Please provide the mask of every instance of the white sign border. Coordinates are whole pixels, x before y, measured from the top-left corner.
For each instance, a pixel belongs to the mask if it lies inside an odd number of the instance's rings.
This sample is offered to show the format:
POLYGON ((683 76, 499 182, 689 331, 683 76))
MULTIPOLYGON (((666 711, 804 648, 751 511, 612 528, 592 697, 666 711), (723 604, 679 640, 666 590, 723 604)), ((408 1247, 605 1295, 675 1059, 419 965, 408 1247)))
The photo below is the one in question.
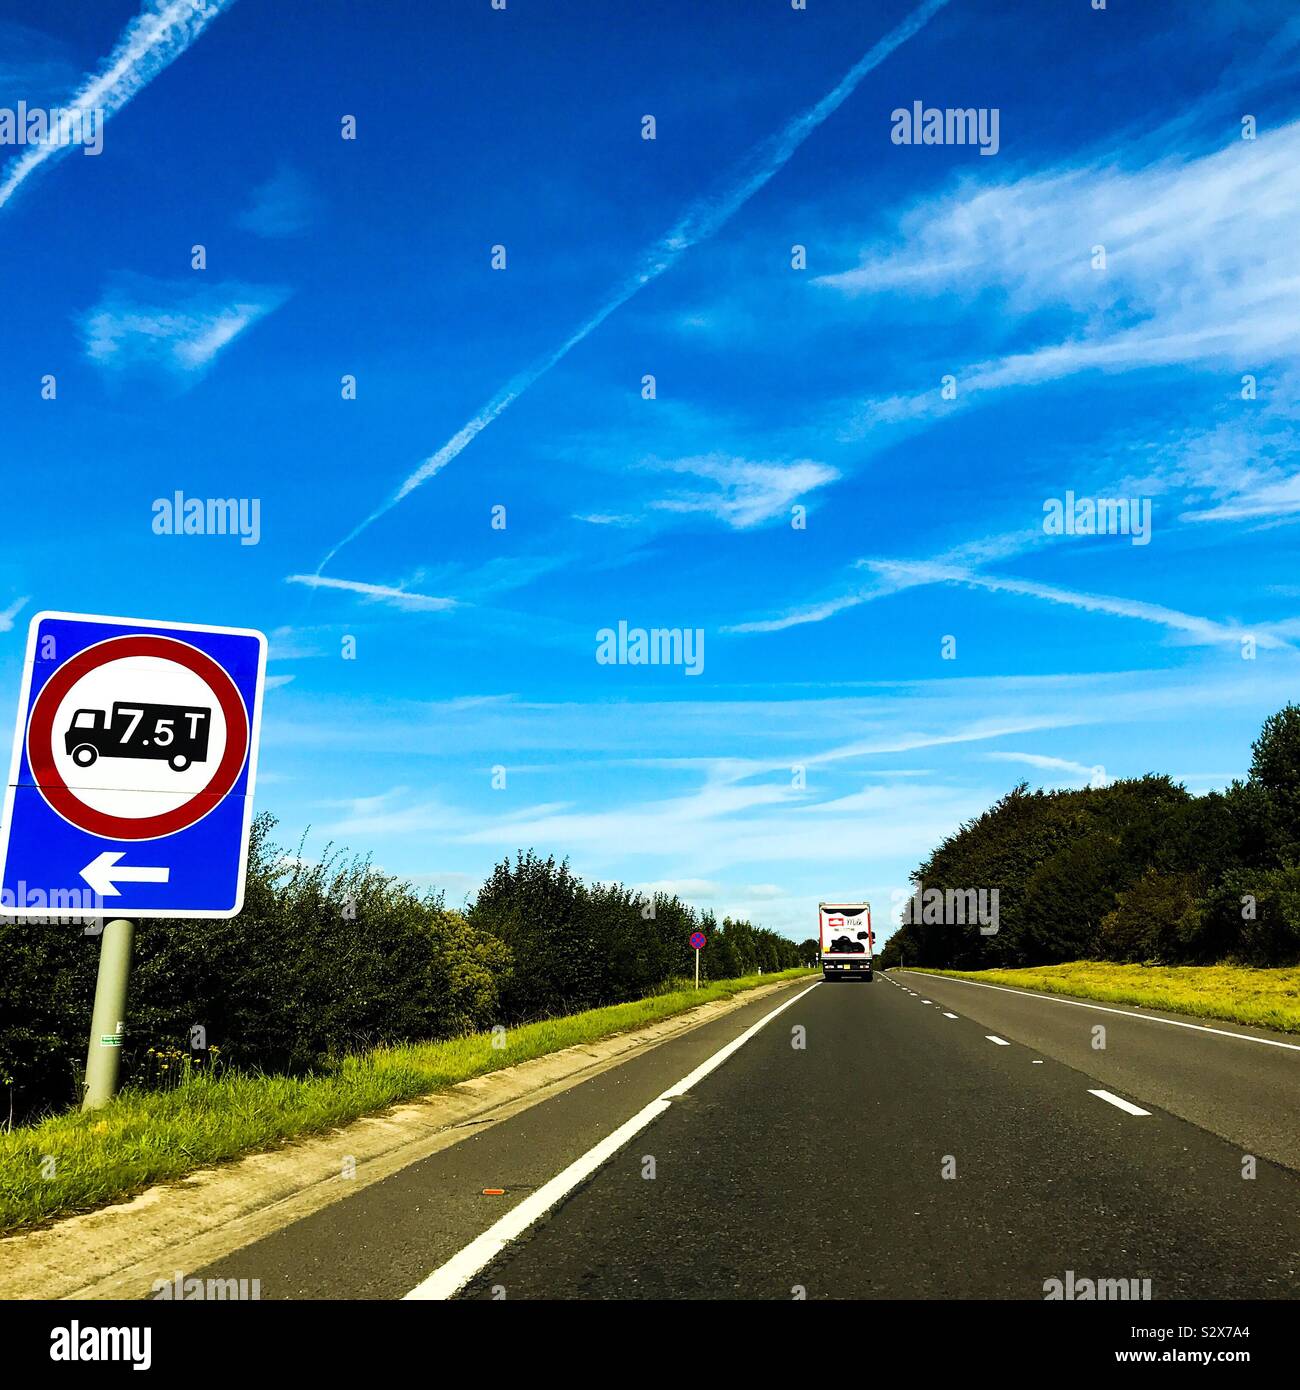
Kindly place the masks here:
MULTIPOLYGON (((231 919, 243 911, 256 772, 258 758, 268 644, 265 634, 256 629, 49 610, 42 610, 30 617, 10 764, 0 825, 0 886, 7 870, 12 819, 22 753, 26 740, 37 635, 42 621, 52 619, 140 628, 254 638, 258 644, 258 667, 251 711, 247 757, 248 775, 240 847, 236 900, 233 908, 202 910, 132 908, 115 911, 110 901, 97 908, 0 905, 0 917, 65 919, 72 920, 125 918, 231 919)), ((165 843, 168 836, 149 843, 165 843)))

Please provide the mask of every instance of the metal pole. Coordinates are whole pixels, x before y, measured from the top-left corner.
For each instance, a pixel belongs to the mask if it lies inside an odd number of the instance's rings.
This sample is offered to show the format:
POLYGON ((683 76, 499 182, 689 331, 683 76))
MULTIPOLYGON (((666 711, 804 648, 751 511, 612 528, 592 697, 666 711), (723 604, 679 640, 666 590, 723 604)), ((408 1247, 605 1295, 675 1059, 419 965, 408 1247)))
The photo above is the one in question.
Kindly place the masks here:
POLYGON ((700 952, 697 948, 695 951, 695 989, 699 990, 699 970, 700 952))
POLYGON ((116 918, 105 925, 101 938, 101 949, 85 1071, 85 1093, 81 1109, 90 1110, 108 1103, 116 1092, 125 1021, 127 986, 133 940, 133 922, 116 918))

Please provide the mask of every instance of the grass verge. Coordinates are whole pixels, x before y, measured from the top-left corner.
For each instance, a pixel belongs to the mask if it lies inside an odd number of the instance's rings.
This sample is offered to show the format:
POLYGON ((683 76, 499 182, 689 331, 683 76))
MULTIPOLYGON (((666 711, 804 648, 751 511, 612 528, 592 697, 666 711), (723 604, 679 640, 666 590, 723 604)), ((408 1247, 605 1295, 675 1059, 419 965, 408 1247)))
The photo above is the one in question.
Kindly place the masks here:
POLYGON ((1229 965, 1166 967, 1080 961, 1051 966, 977 971, 923 970, 929 973, 1113 1003, 1134 1004, 1195 1016, 1290 1032, 1300 1033, 1300 967, 1254 969, 1229 965))
POLYGON ((0 1135, 0 1234, 124 1199, 148 1186, 297 1137, 321 1133, 358 1118, 523 1061, 646 1026, 705 1003, 779 981, 814 975, 813 971, 791 970, 713 982, 700 988, 675 990, 632 1001, 510 1028, 505 1049, 494 1047, 492 1033, 478 1033, 448 1040, 381 1048, 346 1057, 327 1071, 303 1077, 228 1072, 215 1077, 197 1076, 176 1089, 160 1091, 126 1090, 105 1107, 90 1113, 70 1112, 0 1135))

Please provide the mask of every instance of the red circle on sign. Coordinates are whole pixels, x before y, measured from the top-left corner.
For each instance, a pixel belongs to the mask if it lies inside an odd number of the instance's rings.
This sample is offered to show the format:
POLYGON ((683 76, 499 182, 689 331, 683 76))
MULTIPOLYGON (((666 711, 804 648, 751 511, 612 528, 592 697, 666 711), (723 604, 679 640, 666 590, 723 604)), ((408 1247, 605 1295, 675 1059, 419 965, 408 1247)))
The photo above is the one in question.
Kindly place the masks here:
POLYGON ((690 945, 698 951, 702 949, 707 943, 707 938, 704 933, 697 931, 692 933, 689 939, 690 945))
POLYGON ((150 633, 112 638, 84 649, 58 668, 38 693, 28 724, 27 753, 36 786, 52 809, 71 824, 90 833, 113 839, 142 840, 163 837, 185 829, 201 820, 230 792, 242 771, 249 745, 249 721, 241 695, 226 671, 213 659, 189 644, 150 633), (68 788, 53 759, 54 719, 61 702, 73 685, 94 669, 109 662, 133 656, 155 657, 182 665, 206 683, 218 701, 226 724, 226 745, 220 763, 206 785, 181 806, 159 815, 137 818, 115 816, 86 805, 68 788))

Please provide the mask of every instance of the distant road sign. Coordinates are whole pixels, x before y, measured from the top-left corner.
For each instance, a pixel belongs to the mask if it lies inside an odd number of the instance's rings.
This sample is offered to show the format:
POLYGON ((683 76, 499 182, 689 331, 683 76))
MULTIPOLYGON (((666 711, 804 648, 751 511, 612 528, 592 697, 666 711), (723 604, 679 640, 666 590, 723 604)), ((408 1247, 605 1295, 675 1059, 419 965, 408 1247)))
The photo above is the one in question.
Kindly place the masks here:
POLYGON ((694 931, 689 938, 689 943, 694 950, 698 951, 704 948, 707 943, 707 937, 702 931, 694 931))
POLYGON ((0 842, 0 912, 30 916, 229 917, 242 908, 267 640, 257 631, 45 611, 31 620, 0 842))

